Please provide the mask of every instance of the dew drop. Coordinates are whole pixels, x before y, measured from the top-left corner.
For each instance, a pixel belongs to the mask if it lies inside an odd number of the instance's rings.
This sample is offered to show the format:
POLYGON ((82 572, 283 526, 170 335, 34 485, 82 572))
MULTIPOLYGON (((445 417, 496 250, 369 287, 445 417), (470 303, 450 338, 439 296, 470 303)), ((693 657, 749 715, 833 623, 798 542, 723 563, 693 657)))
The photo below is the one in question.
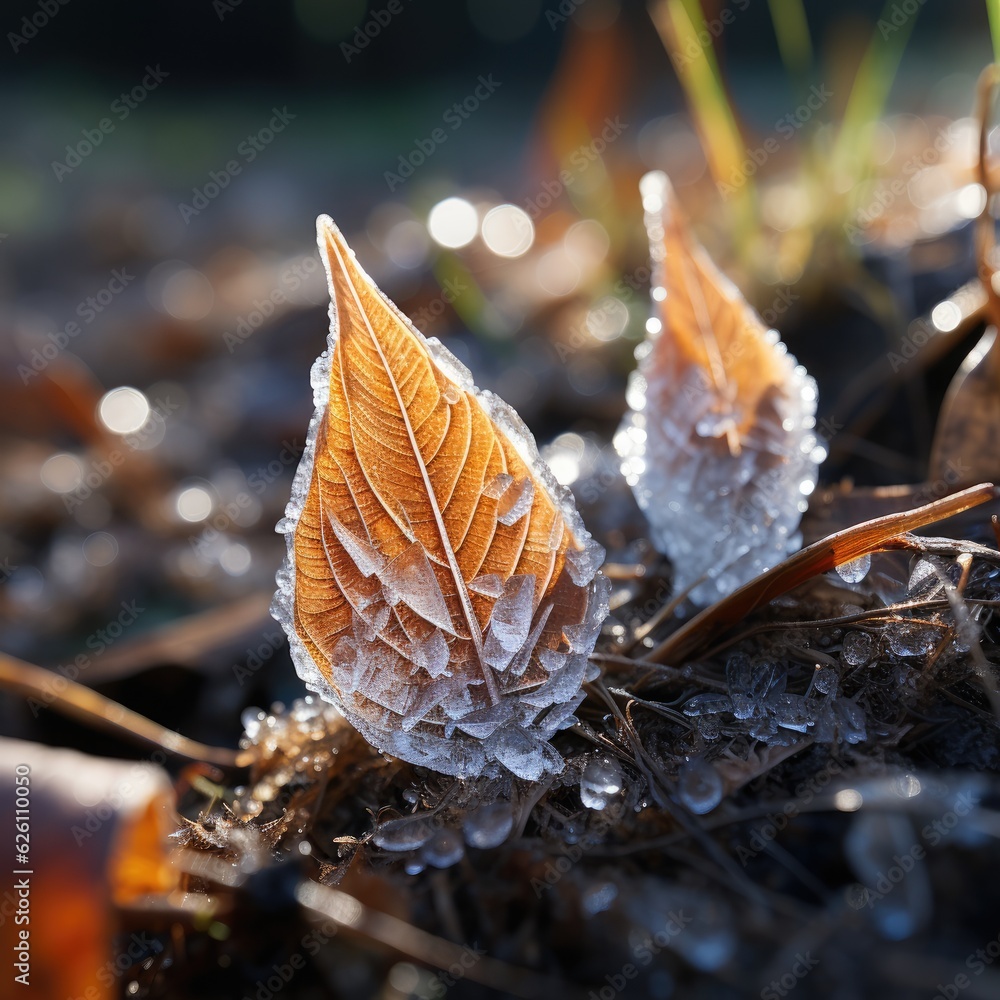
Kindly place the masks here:
POLYGON ((481 849, 487 849, 497 847, 507 839, 513 827, 513 811, 509 802, 499 801, 481 807, 466 816, 463 825, 465 839, 469 846, 481 849))
POLYGON ((580 781, 581 800, 588 809, 603 810, 613 798, 622 791, 622 772, 619 763, 612 757, 602 757, 590 761, 585 768, 580 781))
POLYGON ((696 815, 703 815, 714 809, 722 799, 723 791, 723 782, 718 770, 701 757, 686 762, 681 767, 678 778, 678 796, 683 804, 696 815))
POLYGON ((871 565, 871 554, 866 554, 850 561, 836 566, 836 571, 841 578, 846 582, 851 583, 857 583, 862 581, 869 572, 871 565))
POLYGON ((464 847, 463 840, 457 831, 448 829, 439 829, 424 845, 421 852, 421 859, 427 864, 437 868, 448 868, 457 863, 464 855, 464 847))
POLYGON ((874 643, 872 637, 866 632, 855 631, 848 633, 844 636, 841 657, 844 663, 850 666, 861 666, 869 662, 872 657, 874 643))

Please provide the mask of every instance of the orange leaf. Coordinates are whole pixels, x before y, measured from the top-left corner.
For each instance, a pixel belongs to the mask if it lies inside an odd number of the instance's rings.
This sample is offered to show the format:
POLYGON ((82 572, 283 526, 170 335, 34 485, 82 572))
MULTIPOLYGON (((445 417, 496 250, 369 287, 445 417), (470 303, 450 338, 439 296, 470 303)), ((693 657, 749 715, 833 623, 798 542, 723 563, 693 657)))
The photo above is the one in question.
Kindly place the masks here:
POLYGON ((516 414, 492 394, 475 389, 469 372, 437 341, 425 339, 371 281, 329 217, 318 221, 320 251, 327 264, 332 296, 330 346, 311 373, 317 407, 284 522, 289 549, 273 611, 288 633, 297 669, 307 685, 329 701, 374 745, 401 758, 460 776, 478 775, 493 760, 530 779, 561 768, 562 760, 547 741, 578 705, 588 659, 607 608, 603 578, 595 576, 604 552, 589 537, 567 491, 558 485, 538 456, 533 439, 516 414))
POLYGON ((644 176, 641 187, 654 269, 654 318, 628 393, 631 409, 615 439, 624 472, 648 518, 653 542, 673 560, 677 590, 692 586, 692 599, 703 604, 716 600, 780 560, 797 543, 796 530, 825 451, 813 433, 817 386, 719 270, 690 233, 667 177, 659 172, 644 176))

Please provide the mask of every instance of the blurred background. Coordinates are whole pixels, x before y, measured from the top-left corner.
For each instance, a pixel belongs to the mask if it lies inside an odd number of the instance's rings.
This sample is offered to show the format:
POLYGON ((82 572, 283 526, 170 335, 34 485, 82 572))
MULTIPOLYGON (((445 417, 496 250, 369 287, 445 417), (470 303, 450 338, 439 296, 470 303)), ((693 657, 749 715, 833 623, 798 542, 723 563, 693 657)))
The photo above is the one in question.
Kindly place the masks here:
MULTIPOLYGON (((301 693, 266 607, 284 544, 272 527, 282 513, 312 408, 308 368, 326 343, 327 295, 313 240, 317 213, 331 214, 383 290, 522 414, 567 485, 589 472, 599 497, 616 473, 610 443, 625 406, 625 383, 647 326, 649 266, 637 181, 647 169, 666 169, 708 249, 818 379, 831 456, 822 476, 874 484, 922 481, 937 403, 968 343, 930 370, 905 349, 908 323, 974 275, 969 222, 983 204, 975 176, 974 80, 991 57, 985 4, 756 1, 645 4, 597 0, 257 2, 185 0, 166 6, 19 1, 4 9, 0 97, 0 618, 5 651, 73 676, 196 738, 233 746, 241 707, 301 693), (162 639, 165 622, 207 611, 198 642, 162 639), (876 376, 894 351, 905 361, 888 382, 876 376)), ((4 733, 97 750, 121 747, 51 714, 4 697, 0 717, 4 733)), ((643 529, 633 505, 587 519, 612 554, 643 529)))

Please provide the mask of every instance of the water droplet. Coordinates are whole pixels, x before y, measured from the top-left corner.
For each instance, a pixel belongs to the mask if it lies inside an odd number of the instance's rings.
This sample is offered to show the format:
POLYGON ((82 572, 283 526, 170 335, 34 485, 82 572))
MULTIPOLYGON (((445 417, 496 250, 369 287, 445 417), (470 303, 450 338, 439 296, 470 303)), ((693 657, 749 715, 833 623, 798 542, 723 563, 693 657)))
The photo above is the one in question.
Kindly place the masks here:
POLYGON ((435 834, 435 828, 429 818, 422 816, 416 816, 389 820, 379 824, 372 839, 375 845, 385 850, 397 852, 414 850, 424 845, 435 834))
POLYGON ((448 829, 440 829, 424 845, 421 852, 422 861, 434 867, 441 868, 447 868, 457 863, 464 855, 464 841, 457 831, 448 829))
POLYGON ((612 882, 599 882, 589 886, 582 894, 581 903, 583 910, 589 917, 608 909, 618 894, 618 886, 612 882))
POLYGON ((589 809, 602 810, 608 805, 609 801, 622 791, 622 772, 619 763, 612 757, 593 758, 587 765, 580 780, 580 793, 583 804, 589 809))
POLYGON ((837 672, 832 667, 826 666, 818 666, 813 677, 813 687, 816 692, 820 694, 829 694, 836 690, 837 684, 839 678, 837 672))
POLYGON ((857 583, 862 581, 869 572, 871 564, 871 554, 866 554, 850 561, 836 566, 836 572, 846 583, 857 583))
POLYGON ((861 666, 870 662, 873 653, 874 641, 869 633, 858 631, 848 633, 844 636, 841 657, 845 664, 852 666, 861 666))
POLYGON ((936 631, 919 624, 894 624, 889 624, 889 644, 892 652, 899 656, 921 656, 929 654, 935 647, 937 640, 937 635, 936 631))
POLYGON ((463 826, 466 841, 472 848, 487 849, 497 847, 507 839, 513 827, 513 811, 509 802, 498 801, 481 807, 466 816, 463 826))
POLYGON ((721 800, 724 788, 722 779, 717 769, 701 757, 684 762, 678 776, 678 797, 687 808, 697 815, 704 815, 716 807, 721 800))

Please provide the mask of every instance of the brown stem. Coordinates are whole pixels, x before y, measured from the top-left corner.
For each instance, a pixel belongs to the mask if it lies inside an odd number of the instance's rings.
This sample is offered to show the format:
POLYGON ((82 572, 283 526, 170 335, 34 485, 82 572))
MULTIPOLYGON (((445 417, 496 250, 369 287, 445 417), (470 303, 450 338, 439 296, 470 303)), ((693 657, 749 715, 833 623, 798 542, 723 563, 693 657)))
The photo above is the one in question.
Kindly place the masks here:
POLYGON ((6 654, 0 652, 0 685, 89 724, 115 728, 133 738, 154 744, 173 754, 228 767, 239 766, 238 754, 233 750, 205 745, 168 729, 74 681, 6 654))

